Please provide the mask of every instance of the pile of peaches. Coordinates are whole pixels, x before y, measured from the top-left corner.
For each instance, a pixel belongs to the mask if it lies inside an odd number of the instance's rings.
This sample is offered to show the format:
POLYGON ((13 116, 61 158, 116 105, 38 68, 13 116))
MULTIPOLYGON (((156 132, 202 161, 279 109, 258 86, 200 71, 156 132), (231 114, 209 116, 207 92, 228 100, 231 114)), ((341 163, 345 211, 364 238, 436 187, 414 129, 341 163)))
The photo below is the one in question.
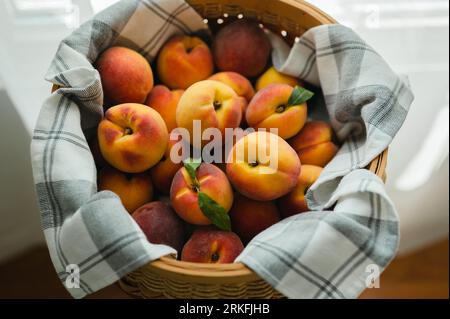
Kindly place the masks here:
POLYGON ((338 151, 331 126, 327 122, 308 121, 308 103, 313 95, 298 79, 279 73, 270 63, 271 45, 266 32, 253 20, 240 19, 222 27, 213 38, 211 46, 197 36, 175 36, 164 45, 152 66, 139 52, 123 47, 112 47, 103 52, 95 63, 101 79, 104 94, 105 114, 98 127, 98 135, 89 143, 98 169, 98 189, 115 192, 120 198, 123 205, 143 231, 150 243, 167 245, 177 250, 182 261, 205 263, 232 263, 248 242, 261 232, 285 218, 308 211, 305 195, 308 189, 318 178, 324 166, 328 164, 338 151), (180 144, 190 149, 206 147, 208 140, 195 144, 192 137, 197 133, 195 123, 201 123, 201 134, 212 128, 224 135, 227 129, 251 128, 255 131, 234 139, 230 152, 221 155, 223 161, 208 163, 201 158, 184 158, 180 161, 174 160, 174 154, 179 154, 180 144), (187 138, 172 135, 178 128, 190 133, 187 138), (269 155, 277 163, 270 162, 262 154, 269 155), (247 151, 253 146, 260 150, 256 153, 247 151))

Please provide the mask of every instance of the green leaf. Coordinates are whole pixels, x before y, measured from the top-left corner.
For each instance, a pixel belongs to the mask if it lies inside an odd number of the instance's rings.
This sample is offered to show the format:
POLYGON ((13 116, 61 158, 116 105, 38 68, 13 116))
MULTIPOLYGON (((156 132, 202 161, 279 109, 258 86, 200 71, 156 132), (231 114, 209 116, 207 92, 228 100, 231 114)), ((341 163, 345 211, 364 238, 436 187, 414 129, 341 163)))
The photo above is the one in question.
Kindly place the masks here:
POLYGON ((221 206, 215 201, 206 194, 201 191, 198 195, 198 200, 200 209, 207 218, 210 219, 213 224, 219 228, 226 231, 231 231, 231 221, 229 216, 223 207, 221 206))
POLYGON ((304 88, 297 86, 296 86, 293 91, 288 101, 287 107, 288 105, 288 107, 302 104, 306 102, 311 99, 314 95, 314 93, 304 88))
POLYGON ((197 185, 198 183, 197 179, 196 174, 197 169, 199 168, 201 164, 201 160, 199 159, 189 159, 184 162, 184 166, 188 173, 190 177, 193 184, 197 185))

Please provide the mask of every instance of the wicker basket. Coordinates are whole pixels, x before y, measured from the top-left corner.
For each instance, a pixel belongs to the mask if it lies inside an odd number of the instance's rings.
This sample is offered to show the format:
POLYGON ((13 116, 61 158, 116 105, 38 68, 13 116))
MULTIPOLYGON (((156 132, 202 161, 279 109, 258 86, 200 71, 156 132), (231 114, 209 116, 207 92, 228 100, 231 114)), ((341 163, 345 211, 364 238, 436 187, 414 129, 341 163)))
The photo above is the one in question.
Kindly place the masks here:
MULTIPOLYGON (((122 289, 133 296, 140 298, 180 298, 184 299, 207 298, 241 299, 274 298, 284 298, 256 274, 243 264, 211 265, 182 262, 169 257, 164 257, 159 260, 148 264, 123 278, 119 283, 122 289)), ((234 19, 239 16, 250 17, 258 20, 266 27, 280 34, 291 44, 308 29, 323 24, 336 23, 333 19, 315 7, 301 0, 187 0, 200 15, 206 19, 212 30, 219 28, 230 19, 234 19)), ((372 162, 368 168, 384 180, 387 160, 387 150, 372 162)))
MULTIPOLYGON (((212 265, 178 261, 171 257, 162 257, 161 259, 148 264, 126 276, 117 283, 127 293, 137 298, 169 298, 192 299, 218 298, 225 299, 267 299, 284 298, 284 296, 275 290, 255 273, 244 265, 239 263, 234 264, 212 265)), ((315 7, 301 0, 186 0, 200 15, 205 18, 213 31, 223 26, 226 21, 241 16, 255 18, 273 31, 279 33, 291 44, 308 29, 318 25, 335 23, 335 20, 315 7)), ((388 150, 384 150, 367 168, 385 181, 387 177, 385 173, 388 155, 388 150)), ((52 92, 56 90, 59 86, 53 85, 52 92)))

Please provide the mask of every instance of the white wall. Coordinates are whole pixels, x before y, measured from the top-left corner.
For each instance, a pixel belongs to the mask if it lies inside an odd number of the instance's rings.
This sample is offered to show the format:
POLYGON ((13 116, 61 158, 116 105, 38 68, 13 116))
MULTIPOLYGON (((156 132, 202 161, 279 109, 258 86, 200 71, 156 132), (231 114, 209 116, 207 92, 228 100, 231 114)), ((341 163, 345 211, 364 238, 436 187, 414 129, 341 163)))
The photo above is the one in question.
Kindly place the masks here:
POLYGON ((5 91, 0 89, 0 107, 1 111, 0 122, 0 161, 1 165, 0 172, 0 258, 0 262, 5 259, 29 247, 41 242, 43 238, 40 228, 40 220, 35 198, 30 162, 29 151, 30 135, 8 97, 5 91))
MULTIPOLYGON (((32 246, 43 242, 39 213, 37 208, 31 169, 29 149, 32 131, 42 103, 49 94, 51 86, 43 78, 61 39, 68 35, 83 19, 76 19, 68 24, 64 21, 48 19, 28 21, 12 14, 7 5, 9 0, 0 0, 0 79, 0 137, 0 203, 0 262, 32 246)), ((91 15, 89 2, 85 0, 79 0, 81 13, 85 19, 91 15)))

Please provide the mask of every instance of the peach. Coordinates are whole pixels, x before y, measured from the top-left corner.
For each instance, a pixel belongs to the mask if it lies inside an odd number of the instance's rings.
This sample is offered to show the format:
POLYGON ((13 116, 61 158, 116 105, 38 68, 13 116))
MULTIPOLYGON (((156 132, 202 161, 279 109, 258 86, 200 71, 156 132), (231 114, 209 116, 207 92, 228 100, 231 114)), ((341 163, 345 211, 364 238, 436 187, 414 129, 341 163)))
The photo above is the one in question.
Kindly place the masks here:
POLYGON ((248 131, 241 129, 238 133, 233 135, 232 137, 230 136, 226 139, 225 143, 213 144, 216 147, 213 149, 209 149, 203 148, 202 153, 202 158, 204 162, 213 164, 219 168, 226 173, 227 159, 229 154, 234 146, 238 140, 248 134, 248 131), (216 151, 218 152, 216 155, 216 151))
POLYGON ((314 121, 307 123, 300 133, 289 141, 290 144, 297 152, 302 164, 306 164, 324 167, 334 158, 338 151, 338 147, 333 142, 333 129, 328 123, 319 121, 314 121))
POLYGON ((134 212, 132 216, 144 233, 150 243, 170 246, 179 252, 181 252, 184 242, 185 231, 183 222, 166 202, 152 202, 141 207, 134 212))
POLYGON ((230 214, 233 231, 237 233, 244 243, 250 242, 255 236, 280 221, 280 215, 276 205, 273 201, 267 202, 256 201, 245 197, 241 195, 235 196, 234 202, 230 214))
POLYGON ((235 259, 239 256, 244 249, 244 247, 239 237, 235 233, 209 229, 198 229, 192 236, 183 248, 181 260, 187 262, 218 264, 233 263, 235 259))
POLYGON ((275 67, 271 67, 259 78, 256 84, 256 90, 259 91, 265 88, 270 85, 275 84, 285 84, 289 85, 293 87, 299 86, 303 86, 301 82, 301 81, 294 77, 289 76, 281 73, 276 70, 275 67))
POLYGON ((116 193, 119 197, 126 210, 131 214, 138 208, 152 200, 153 196, 153 187, 150 175, 148 172, 137 174, 127 174, 113 168, 108 167, 101 170, 99 174, 98 183, 99 190, 102 191, 108 190, 116 193))
POLYGON ((105 117, 100 123, 98 129, 98 136, 101 153, 108 163, 114 167, 126 173, 138 173, 146 171, 158 163, 161 159, 166 151, 169 137, 165 123, 161 116, 153 109, 141 104, 123 104, 111 108, 106 112, 105 117))
POLYGON ((323 170, 323 168, 317 166, 309 165, 302 165, 301 173, 298 178, 298 182, 297 185, 293 191, 280 199, 279 198, 278 205, 281 214, 283 218, 287 218, 294 215, 305 212, 309 211, 309 210, 305 196, 308 190, 315 182, 319 177, 323 170))
POLYGON ((214 68, 212 55, 208 46, 198 37, 180 36, 175 36, 167 42, 161 50, 158 57, 157 64, 158 74, 161 81, 171 89, 186 89, 195 83, 206 79, 212 75, 214 68))
POLYGON ((238 20, 220 29, 215 38, 213 44, 213 51, 214 59, 218 68, 222 71, 233 71, 248 77, 255 77, 261 74, 268 63, 271 52, 271 44, 265 32, 261 29, 256 21, 243 19, 245 20, 238 20))
POLYGON ((183 163, 176 163, 172 160, 171 155, 172 149, 179 141, 169 140, 168 146, 166 151, 161 161, 155 166, 150 170, 153 182, 156 188, 163 194, 170 194, 170 188, 174 177, 177 172, 183 167, 183 163))
POLYGON ((194 121, 197 120, 201 121, 202 128, 201 135, 208 128, 218 128, 224 137, 225 135, 225 128, 239 128, 242 118, 242 109, 245 108, 246 100, 238 96, 229 86, 217 81, 206 80, 197 83, 188 88, 182 96, 179 102, 177 110, 176 118, 178 126, 189 131, 191 138, 194 136, 194 121))
POLYGON ((210 77, 209 80, 219 81, 227 85, 233 89, 238 96, 245 98, 249 103, 256 93, 251 83, 248 79, 241 75, 235 72, 220 72, 210 77))
POLYGON ((278 134, 281 138, 286 139, 293 137, 302 129, 307 119, 307 103, 289 106, 288 102, 293 92, 294 88, 286 84, 273 84, 258 92, 248 106, 246 113, 246 120, 249 126, 257 129, 261 128, 268 129, 274 128, 278 129, 278 134))
POLYGON ((105 104, 108 106, 126 103, 144 103, 147 96, 152 89, 154 84, 153 73, 150 65, 146 59, 136 51, 122 47, 112 47, 103 52, 95 63, 95 66, 100 74, 104 94, 105 104))
POLYGON ((196 225, 211 225, 212 223, 210 219, 204 215, 199 205, 199 193, 201 192, 206 194, 217 203, 228 213, 231 208, 233 201, 233 192, 230 184, 224 172, 212 164, 202 163, 196 172, 198 182, 197 186, 193 181, 185 168, 180 169, 175 176, 171 187, 170 198, 173 207, 180 217, 187 222, 196 225))
MULTIPOLYGON (((251 83, 248 79, 237 73, 233 72, 223 72, 213 75, 210 80, 218 81, 224 83, 230 87, 236 92, 238 96, 245 98, 247 103, 242 103, 242 112, 243 116, 242 118, 243 122, 245 122, 245 117, 246 109, 248 104, 254 96, 255 92, 253 87, 251 83)), ((246 123, 242 123, 245 125, 246 123)))
POLYGON ((165 122, 169 133, 173 131, 177 127, 176 118, 176 111, 178 103, 181 97, 184 92, 183 90, 178 90, 170 91, 167 87, 162 85, 159 85, 154 87, 147 98, 145 104, 150 107, 156 110, 161 116, 165 122))
POLYGON ((301 166, 300 160, 295 152, 289 144, 278 136, 274 134, 266 132, 256 132, 248 135, 238 141, 229 155, 227 162, 227 174, 232 184, 241 194, 254 200, 263 201, 269 201, 282 197, 291 191, 296 185, 301 166))

